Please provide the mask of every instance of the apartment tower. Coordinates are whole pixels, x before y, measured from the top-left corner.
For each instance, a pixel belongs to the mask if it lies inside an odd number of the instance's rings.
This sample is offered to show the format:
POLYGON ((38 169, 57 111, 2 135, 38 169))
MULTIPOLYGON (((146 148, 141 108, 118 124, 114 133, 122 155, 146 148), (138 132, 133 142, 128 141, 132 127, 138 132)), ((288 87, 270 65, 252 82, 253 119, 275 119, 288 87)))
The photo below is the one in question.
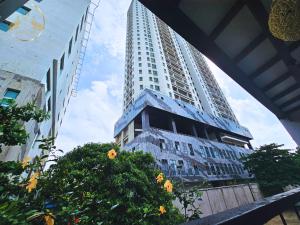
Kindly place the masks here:
POLYGON ((252 137, 248 129, 239 124, 230 106, 201 53, 188 43, 140 3, 136 0, 133 0, 128 11, 126 49, 123 114, 115 126, 115 134, 116 142, 124 149, 131 151, 142 150, 153 155, 159 168, 169 177, 181 177, 189 181, 209 180, 210 181, 249 178, 249 174, 244 168, 240 160, 241 157, 251 153, 252 149, 250 142, 252 137))
POLYGON ((46 137, 56 137, 67 109, 78 69, 79 62, 82 55, 82 48, 89 8, 90 0, 80 0, 76 1, 68 0, 30 0, 5 20, 0 23, 0 99, 15 99, 17 104, 22 105, 29 102, 33 102, 50 114, 50 119, 39 124, 33 121, 29 121, 25 126, 29 134, 28 142, 22 146, 5 146, 0 156, 0 160, 22 160, 26 155, 33 157, 40 154, 37 140, 46 137))

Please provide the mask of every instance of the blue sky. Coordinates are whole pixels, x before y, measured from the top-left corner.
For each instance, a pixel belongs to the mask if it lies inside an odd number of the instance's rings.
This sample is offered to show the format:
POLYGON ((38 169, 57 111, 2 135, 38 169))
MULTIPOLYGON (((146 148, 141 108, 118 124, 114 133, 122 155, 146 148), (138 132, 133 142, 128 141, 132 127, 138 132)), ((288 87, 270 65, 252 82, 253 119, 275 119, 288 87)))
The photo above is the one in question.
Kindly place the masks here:
MULTIPOLYGON (((57 139, 57 146, 66 152, 71 150, 77 146, 89 142, 106 142, 113 141, 113 126, 117 119, 121 116, 122 110, 122 94, 124 70, 126 26, 126 14, 131 0, 102 0, 99 7, 96 11, 94 22, 92 27, 91 36, 88 46, 79 85, 78 93, 77 97, 71 99, 57 139)), ((275 116, 270 112, 211 62, 209 62, 210 67, 225 94, 237 117, 241 124, 249 128, 254 137, 252 143, 255 147, 273 142, 284 145, 289 148, 295 148, 295 143, 275 116)))

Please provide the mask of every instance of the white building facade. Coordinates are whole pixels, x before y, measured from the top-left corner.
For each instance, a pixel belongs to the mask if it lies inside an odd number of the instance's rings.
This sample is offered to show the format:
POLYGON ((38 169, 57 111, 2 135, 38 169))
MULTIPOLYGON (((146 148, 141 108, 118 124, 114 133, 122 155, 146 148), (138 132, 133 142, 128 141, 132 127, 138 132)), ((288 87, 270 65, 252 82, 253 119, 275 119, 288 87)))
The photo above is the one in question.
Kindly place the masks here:
POLYGON ((4 23, 0 24, 0 99, 10 98, 15 99, 16 103, 21 105, 34 101, 36 104, 49 113, 50 119, 38 124, 32 121, 25 124, 26 128, 29 133, 29 137, 27 143, 21 147, 17 146, 5 147, 0 156, 0 160, 21 160, 26 155, 33 157, 40 154, 36 140, 47 137, 56 137, 69 103, 72 91, 79 59, 86 26, 86 22, 90 0, 80 0, 76 1, 68 0, 44 0, 38 1, 30 0, 22 8, 11 15, 4 23), (23 37, 30 37, 32 29, 39 32, 36 36, 32 36, 32 39, 23 37), (35 21, 37 15, 38 17, 39 23, 35 21))
POLYGON ((222 91, 219 86, 209 68, 202 54, 177 34, 163 22, 141 4, 137 1, 132 1, 128 12, 127 33, 126 63, 125 70, 124 95, 124 111, 128 108, 144 89, 148 88, 162 93, 175 99, 179 99, 193 105, 199 109, 218 116, 238 122, 222 91))

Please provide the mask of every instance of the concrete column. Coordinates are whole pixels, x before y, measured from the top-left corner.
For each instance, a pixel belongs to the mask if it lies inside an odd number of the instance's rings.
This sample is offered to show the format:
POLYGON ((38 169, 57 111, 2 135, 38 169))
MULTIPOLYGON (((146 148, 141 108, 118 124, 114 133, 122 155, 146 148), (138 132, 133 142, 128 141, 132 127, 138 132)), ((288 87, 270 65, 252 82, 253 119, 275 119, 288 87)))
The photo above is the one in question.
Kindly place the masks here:
POLYGON ((204 127, 204 132, 207 139, 209 140, 209 137, 206 127, 204 127))
POLYGON ((192 128, 192 132, 195 137, 198 137, 198 133, 197 132, 196 127, 193 123, 192 128))
POLYGON ((248 143, 249 144, 247 144, 249 148, 249 149, 253 150, 254 149, 251 143, 250 142, 249 140, 248 143))
POLYGON ((170 125, 172 126, 170 126, 173 132, 176 133, 177 133, 177 130, 175 121, 172 117, 170 120, 170 125))
POLYGON ((145 131, 149 129, 150 128, 149 115, 147 110, 146 109, 142 111, 142 127, 143 131, 145 131))
POLYGON ((291 136, 298 146, 300 146, 300 122, 292 121, 284 119, 282 119, 280 120, 283 125, 291 136))

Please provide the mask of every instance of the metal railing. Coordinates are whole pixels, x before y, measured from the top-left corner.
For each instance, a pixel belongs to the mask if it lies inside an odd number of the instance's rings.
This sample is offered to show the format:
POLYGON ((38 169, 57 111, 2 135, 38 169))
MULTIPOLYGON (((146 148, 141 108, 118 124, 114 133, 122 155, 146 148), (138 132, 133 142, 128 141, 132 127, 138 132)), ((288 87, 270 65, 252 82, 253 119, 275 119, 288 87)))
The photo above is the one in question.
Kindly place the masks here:
POLYGON ((78 62, 76 66, 73 84, 73 88, 71 93, 73 97, 77 97, 78 85, 80 78, 82 69, 86 51, 88 43, 90 36, 92 25, 94 19, 94 15, 96 10, 99 6, 101 0, 91 0, 88 11, 87 16, 86 22, 84 30, 85 29, 81 43, 81 48, 80 50, 78 62))
POLYGON ((195 220, 182 224, 183 225, 252 225, 273 224, 272 222, 268 223, 268 221, 276 219, 284 225, 287 225, 287 219, 291 219, 286 217, 285 218, 285 213, 289 211, 289 215, 292 215, 294 220, 298 222, 295 224, 300 224, 300 218, 299 209, 296 204, 300 202, 300 187, 292 190, 276 195, 266 198, 260 201, 258 201, 225 211, 195 220))

